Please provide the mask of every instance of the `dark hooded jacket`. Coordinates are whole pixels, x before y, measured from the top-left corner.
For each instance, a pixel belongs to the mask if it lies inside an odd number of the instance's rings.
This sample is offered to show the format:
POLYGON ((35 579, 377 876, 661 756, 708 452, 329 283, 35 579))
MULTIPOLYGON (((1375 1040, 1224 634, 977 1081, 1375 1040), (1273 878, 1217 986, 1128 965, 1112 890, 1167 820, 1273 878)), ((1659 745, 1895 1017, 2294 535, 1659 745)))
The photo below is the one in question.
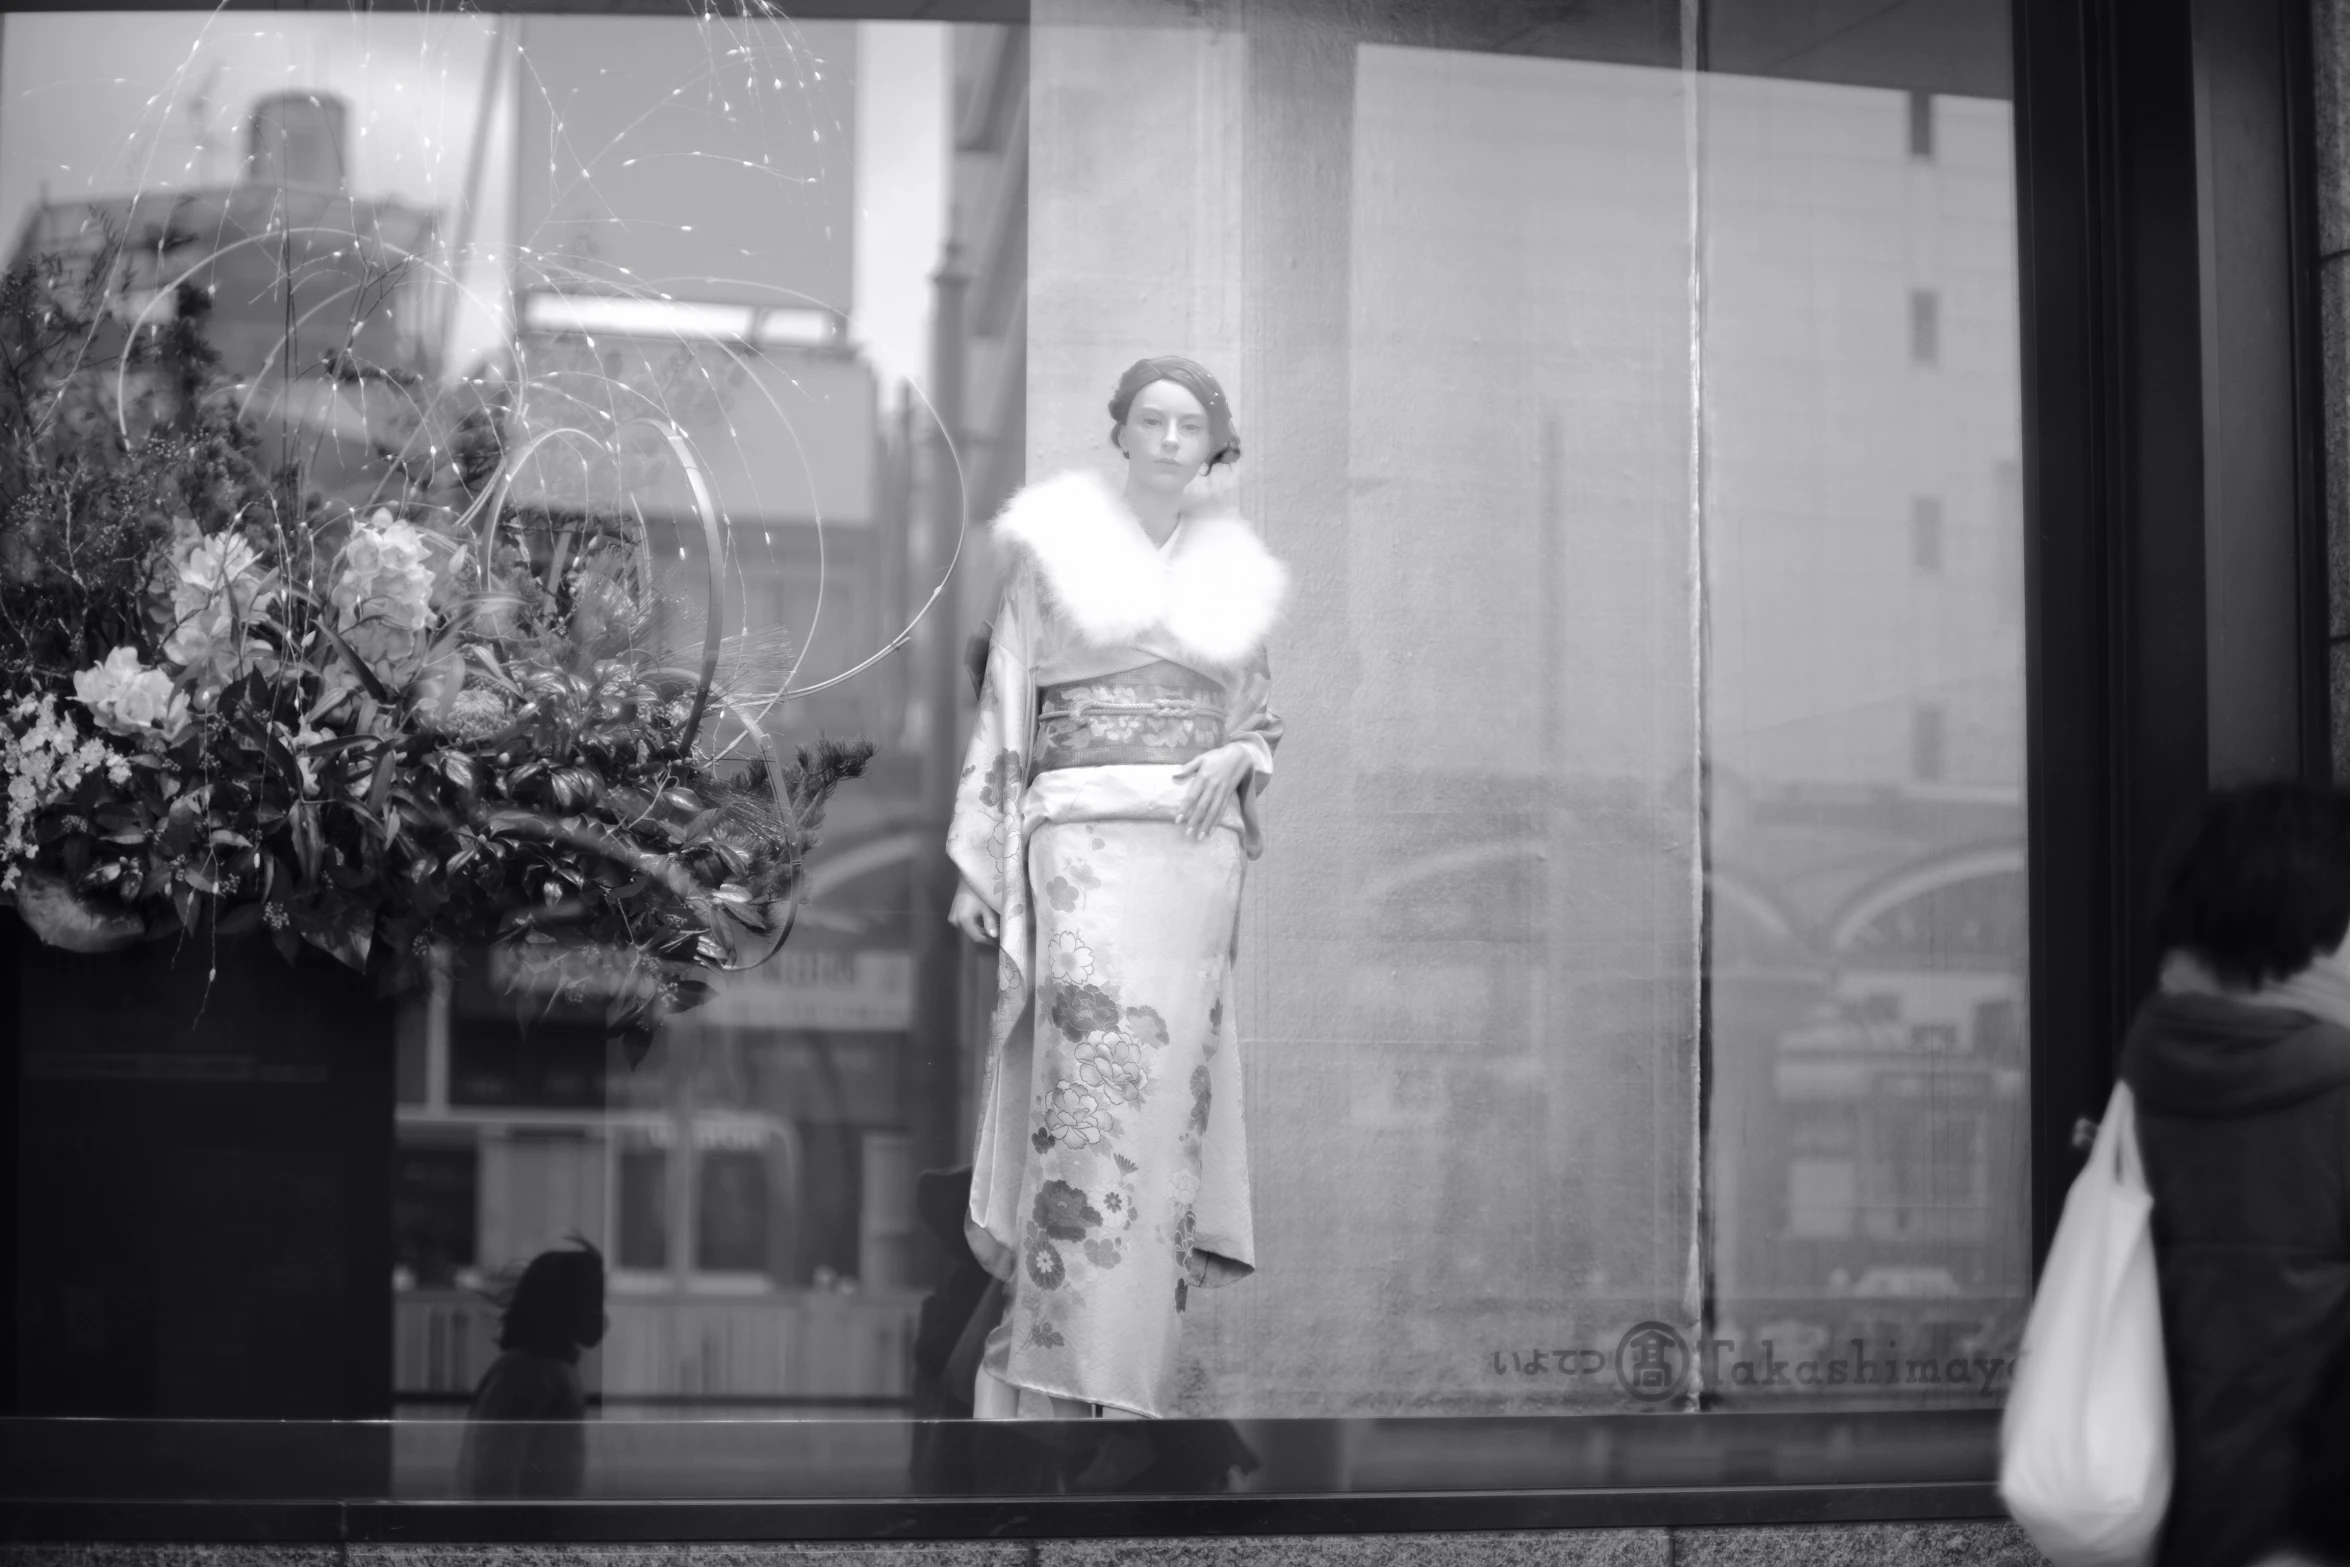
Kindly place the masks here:
POLYGON ((2126 1042, 2121 1071, 2133 1092, 2149 1184, 2176 1444, 2173 1490, 2157 1567, 2240 1567, 2288 1538, 2302 1489, 2335 1478, 2312 1475, 2313 1412, 2339 1376, 2350 1337, 2350 1031, 2303 1014, 2206 995, 2160 995, 2143 1007, 2126 1042))

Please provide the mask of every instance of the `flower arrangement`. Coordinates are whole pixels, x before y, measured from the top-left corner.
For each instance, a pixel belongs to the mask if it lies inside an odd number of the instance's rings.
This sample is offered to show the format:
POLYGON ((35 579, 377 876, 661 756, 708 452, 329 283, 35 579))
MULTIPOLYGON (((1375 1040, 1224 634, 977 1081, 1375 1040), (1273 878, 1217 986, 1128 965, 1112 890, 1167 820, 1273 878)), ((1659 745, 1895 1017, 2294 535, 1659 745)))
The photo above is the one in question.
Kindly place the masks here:
POLYGON ((785 761, 748 708, 717 687, 717 604, 699 669, 682 667, 658 646, 658 589, 641 522, 531 512, 505 504, 515 460, 478 419, 448 442, 450 460, 357 505, 305 495, 298 467, 268 464, 202 336, 206 299, 187 288, 160 325, 124 328, 103 292, 103 272, 46 261, 16 268, 0 285, 0 761, 8 780, 0 884, 35 933, 59 947, 99 951, 186 931, 266 935, 290 961, 306 943, 392 987, 414 980, 439 951, 502 948, 501 970, 576 993, 592 976, 613 1030, 643 1040, 658 1017, 708 996, 707 973, 762 961, 788 936, 804 863, 833 788, 862 771, 872 747, 823 741, 785 761))

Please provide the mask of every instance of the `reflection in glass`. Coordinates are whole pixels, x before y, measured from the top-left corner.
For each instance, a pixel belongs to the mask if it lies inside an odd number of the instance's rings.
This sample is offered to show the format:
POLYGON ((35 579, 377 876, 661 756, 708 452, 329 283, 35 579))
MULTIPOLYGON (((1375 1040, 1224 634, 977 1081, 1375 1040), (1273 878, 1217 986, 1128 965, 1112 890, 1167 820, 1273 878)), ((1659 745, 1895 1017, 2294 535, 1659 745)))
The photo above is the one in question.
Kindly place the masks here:
POLYGON ((1267 1413, 1685 1407, 1691 1402, 1996 1400, 2024 1282, 2021 532, 2011 146, 1996 15, 1931 66, 1875 23, 1815 38, 1793 8, 1723 7, 1711 44, 1775 76, 1687 75, 1670 37, 1659 56, 1560 29, 1496 53, 1465 19, 1434 49, 1383 36, 1380 11, 1295 8, 1246 30, 1110 24, 1075 3, 1038 14, 1034 178, 1056 195, 1031 227, 1034 453, 1052 467, 1094 451, 1083 369, 1164 343, 1237 367, 1234 399, 1259 412, 1237 499, 1299 571, 1300 603, 1274 658, 1301 743, 1284 759, 1242 949, 1247 1097, 1274 1135, 1256 1153, 1261 1249, 1284 1266, 1199 1305, 1200 1409, 1267 1413), (1177 131, 1137 202, 1087 154, 1138 113, 1177 131), (1952 91, 1873 86, 1894 64, 1953 72, 1952 91))
MULTIPOLYGON (((249 21, 201 14, 8 17, 0 100, 0 217, 25 254, 131 239, 111 288, 129 311, 162 297, 149 230, 187 236, 168 252, 212 292, 211 338, 274 459, 299 452, 328 500, 364 506, 400 462, 454 459, 460 476, 495 444, 544 440, 512 496, 527 507, 634 510, 666 582, 662 631, 681 648, 720 625, 727 689, 817 685, 881 649, 945 571, 951 551, 914 537, 932 282, 940 258, 952 88, 946 28, 672 18, 309 15, 249 21), (623 433, 645 414, 676 422, 697 446, 725 526, 717 592, 681 474, 623 433)), ((574 1232, 601 1246, 615 1267, 612 1338, 580 1367, 585 1394, 614 1411, 902 1403, 916 1287, 930 1266, 913 1239, 908 1047, 915 948, 907 911, 920 727, 899 659, 774 714, 785 739, 862 731, 891 746, 867 783, 836 801, 810 907, 786 955, 672 1027, 640 1063, 607 1043, 597 980, 489 973, 478 954, 453 954, 434 989, 403 1004, 396 1076, 397 1151, 381 1223, 346 1226, 359 1256, 385 1252, 394 1400, 418 1413, 465 1403, 495 1355, 494 1283, 574 1232)), ((1003 29, 979 29, 956 48, 1007 70, 1003 29)), ((922 474, 921 516, 955 473, 922 474)))
POLYGON ((1713 1105, 1716 1302, 1708 1334, 1714 1386, 1726 1404, 1996 1402, 2029 1291, 2020 413, 2012 119, 2006 102, 1982 96, 1716 76, 1704 78, 1706 526, 1713 1105))
MULTIPOLYGON (((1877 20, 1825 32, 1810 7, 1737 0, 1703 7, 1705 74, 1675 8, 1586 8, 1510 32, 1422 7, 1297 3, 1215 25, 1188 9, 1038 0, 1035 28, 536 16, 7 17, 0 80, 0 223, 34 249, 166 217, 213 237, 216 341, 278 453, 302 446, 330 494, 363 499, 419 425, 329 370, 339 348, 449 394, 460 462, 490 424, 546 442, 518 497, 542 508, 634 503, 665 577, 664 630, 692 650, 715 618, 764 689, 826 681, 882 647, 948 582, 904 652, 775 711, 786 737, 865 733, 882 754, 831 810, 801 924, 781 956, 667 1025, 641 1062, 606 1041, 593 985, 523 989, 459 960, 401 1011, 386 1226, 339 1242, 382 1252, 404 1486, 447 1489, 464 1408, 497 1355, 495 1281, 576 1232, 611 1260, 610 1335, 580 1361, 589 1493, 750 1485, 778 1453, 848 1489, 1188 1485, 1338 1483, 1505 1462, 1449 1425, 1355 1437, 1221 1421, 1659 1412, 1995 1405, 2028 1285, 2022 499, 2011 122, 2001 13, 1971 6, 1932 59, 1877 20), (1295 570, 1294 605, 1270 652, 1290 726, 1244 899, 1236 993, 1261 1272, 1191 1305, 1178 1407, 1205 1420, 1150 1454, 940 1448, 935 1431, 713 1437, 709 1475, 689 1481, 687 1418, 961 1415, 956 1350, 986 1282, 918 1194, 968 1161, 995 965, 947 935, 943 822, 972 708, 960 656, 998 587, 974 536, 1027 473, 1114 463, 1100 402, 1125 363, 1170 350, 1213 364, 1247 418, 1230 498, 1295 570), (617 433, 650 411, 690 431, 729 523, 716 596, 681 474, 617 433), (371 310, 303 311, 372 288, 371 310)), ((168 280, 132 264, 116 284, 135 303, 168 280)))
POLYGON ((472 1499, 577 1497, 584 1488, 587 1462, 586 1398, 578 1368, 581 1354, 599 1343, 606 1330, 604 1261, 594 1246, 576 1243, 540 1253, 499 1288, 498 1354, 474 1392, 455 1467, 454 1494, 472 1499))

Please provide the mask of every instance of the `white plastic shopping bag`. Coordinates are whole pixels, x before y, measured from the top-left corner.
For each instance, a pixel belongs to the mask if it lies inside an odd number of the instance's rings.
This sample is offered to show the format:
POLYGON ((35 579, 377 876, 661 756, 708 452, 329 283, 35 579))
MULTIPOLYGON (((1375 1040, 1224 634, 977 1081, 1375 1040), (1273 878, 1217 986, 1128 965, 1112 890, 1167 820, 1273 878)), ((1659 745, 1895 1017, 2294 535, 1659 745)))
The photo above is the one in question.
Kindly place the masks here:
POLYGON ((2071 1187, 2029 1316, 2003 1421, 2000 1493, 2011 1513, 2056 1567, 2134 1567, 2152 1555, 2170 1493, 2174 1455, 2151 1224, 2152 1202, 2141 1161, 2129 1088, 2116 1085, 2087 1165, 2071 1187))

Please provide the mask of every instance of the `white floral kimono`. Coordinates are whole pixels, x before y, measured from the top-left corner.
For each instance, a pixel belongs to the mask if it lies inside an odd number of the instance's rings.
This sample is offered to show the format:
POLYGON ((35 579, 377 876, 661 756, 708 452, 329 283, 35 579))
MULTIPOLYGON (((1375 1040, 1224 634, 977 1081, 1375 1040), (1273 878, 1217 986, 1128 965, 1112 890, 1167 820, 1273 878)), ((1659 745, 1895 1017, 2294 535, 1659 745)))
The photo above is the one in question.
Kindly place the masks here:
POLYGON ((1190 1289, 1243 1278, 1255 1265, 1237 1039, 1229 992, 1244 860, 1254 854, 1253 792, 1269 776, 1280 724, 1267 707, 1264 639, 1279 610, 1287 574, 1237 517, 1188 514, 1163 547, 1154 547, 1117 492, 1097 474, 1072 471, 1023 490, 995 526, 1007 581, 949 835, 949 852, 971 889, 1000 916, 1001 960, 966 1228, 978 1258, 1009 1286, 1008 1308, 981 1361, 1009 1397, 979 1400, 981 1414, 1069 1415, 1086 1406, 1151 1417, 1170 1413, 1179 1327, 1190 1289), (1257 767, 1204 842, 1175 824, 1188 782, 1173 776, 1179 763, 1229 741, 1251 748, 1257 767))

